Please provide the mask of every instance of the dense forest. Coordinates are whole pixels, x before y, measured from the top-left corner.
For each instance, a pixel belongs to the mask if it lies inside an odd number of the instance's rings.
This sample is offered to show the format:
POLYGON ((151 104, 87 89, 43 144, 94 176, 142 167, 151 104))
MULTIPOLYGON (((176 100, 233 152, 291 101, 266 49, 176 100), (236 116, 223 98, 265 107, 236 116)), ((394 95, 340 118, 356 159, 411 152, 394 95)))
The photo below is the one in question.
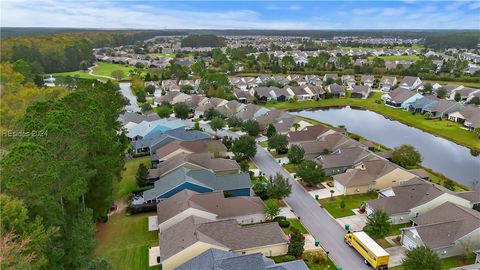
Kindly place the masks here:
POLYGON ((121 31, 117 32, 109 31, 99 31, 95 32, 87 32, 65 33, 49 35, 13 37, 1 39, 1 57, 3 61, 8 61, 13 62, 22 59, 28 62, 31 66, 34 73, 52 73, 78 70, 81 61, 93 61, 92 49, 99 47, 107 47, 132 44, 136 41, 143 40, 156 36, 160 32, 152 31, 121 31))
POLYGON ((182 39, 181 44, 182 47, 192 47, 196 48, 201 47, 220 47, 225 46, 224 38, 213 35, 191 35, 182 39))
POLYGON ((426 36, 424 43, 425 47, 436 49, 456 48, 477 49, 480 41, 480 32, 472 32, 470 33, 452 33, 443 35, 433 36, 426 36))
POLYGON ((0 165, 0 171, 2 176, 0 202, 2 217, 1 229, 2 251, 1 269, 108 269, 108 262, 102 259, 94 259, 91 255, 96 245, 94 237, 96 221, 106 218, 107 211, 112 204, 112 183, 118 177, 123 165, 123 153, 127 144, 124 136, 116 134, 120 128, 117 119, 125 103, 117 85, 90 80, 76 83, 75 90, 62 88, 40 89, 13 68, 11 64, 3 63, 1 69, 2 105, 2 119, 5 112, 9 123, 2 123, 2 131, 11 130, 23 133, 4 137, 2 144, 3 156, 0 165))

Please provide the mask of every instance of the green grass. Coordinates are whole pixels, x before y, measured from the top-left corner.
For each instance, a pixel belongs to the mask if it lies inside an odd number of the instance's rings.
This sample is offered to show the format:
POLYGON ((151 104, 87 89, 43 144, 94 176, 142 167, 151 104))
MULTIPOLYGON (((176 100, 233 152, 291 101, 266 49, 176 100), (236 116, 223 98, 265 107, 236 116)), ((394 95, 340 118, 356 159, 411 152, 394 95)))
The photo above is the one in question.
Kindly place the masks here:
MULTIPOLYGON (((307 261, 305 261, 305 262, 310 270, 333 270, 337 269, 336 265, 328 258, 326 262, 319 264, 307 261)), ((289 261, 295 260, 296 259, 291 257, 293 256, 287 255, 282 255, 284 256, 279 256, 271 257, 275 262, 276 263, 288 262, 289 261)))
POLYGON ((411 227, 411 223, 407 223, 403 224, 392 224, 391 227, 390 234, 389 232, 388 236, 396 236, 401 234, 400 229, 408 227, 411 227))
POLYGON ((78 70, 80 71, 65 72, 59 73, 57 73, 51 74, 55 77, 64 77, 68 76, 81 78, 84 79, 104 79, 102 80, 106 79, 98 76, 88 74, 88 71, 82 71, 78 70))
MULTIPOLYGON (((391 55, 393 56, 378 56, 378 58, 381 58, 385 60, 386 61, 402 60, 406 60, 417 61, 421 59, 419 56, 415 55, 403 55, 397 56, 391 55)), ((375 56, 369 56, 368 59, 371 60, 375 58, 375 56)))
POLYGON ((268 148, 268 141, 266 140, 261 142, 260 141, 259 145, 264 148, 268 148))
POLYGON ((159 269, 157 268, 148 268, 148 250, 149 246, 158 246, 158 232, 148 232, 148 217, 152 213, 146 213, 130 216, 119 214, 113 215, 107 223, 98 224, 96 238, 100 241, 95 253, 96 256, 108 258, 114 269, 159 269))
POLYGON ((345 196, 345 195, 334 197, 331 201, 330 198, 321 199, 319 202, 323 207, 327 211, 335 218, 339 218, 354 215, 352 209, 359 208, 361 203, 378 197, 378 194, 372 192, 370 193, 353 195, 349 195, 345 196), (340 209, 340 203, 343 199, 345 202, 345 209, 340 209))
POLYGON ((293 164, 289 163, 282 165, 288 172, 292 173, 296 173, 298 170, 298 165, 293 164))
POLYGON ((411 113, 406 111, 385 106, 382 102, 379 104, 374 101, 380 100, 382 93, 375 92, 371 97, 365 100, 363 99, 348 98, 330 99, 316 101, 312 100, 299 102, 280 102, 275 104, 267 103, 266 107, 288 110, 297 110, 317 108, 328 107, 354 106, 364 108, 378 113, 390 118, 401 122, 405 124, 442 137, 470 148, 480 150, 480 141, 473 132, 462 129, 460 124, 445 120, 426 120, 423 115, 418 114, 414 115, 411 113))
POLYGON ((249 169, 258 169, 258 168, 254 162, 250 160, 248 161, 249 167, 249 169))
POLYGON ((375 240, 381 247, 385 249, 386 248, 392 247, 392 245, 386 240, 382 238, 383 239, 379 239, 375 240))
POLYGON ((307 234, 309 233, 307 229, 301 224, 300 220, 296 219, 288 219, 289 222, 290 220, 290 227, 286 228, 282 228, 282 229, 286 235, 290 235, 292 228, 296 228, 299 232, 303 234, 307 234))
POLYGON ((125 78, 128 78, 129 71, 134 69, 136 68, 132 66, 128 66, 120 64, 116 64, 104 62, 96 62, 97 66, 93 68, 93 74, 96 74, 104 76, 111 76, 112 72, 116 70, 121 70, 125 73, 125 78))
MULTIPOLYGON (((440 260, 442 261, 442 270, 449 270, 452 268, 458 267, 460 266, 472 264, 474 263, 474 258, 465 260, 462 256, 457 256, 459 257, 453 257, 440 260)), ((396 266, 388 269, 395 270, 402 270, 406 269, 404 267, 400 265, 401 266, 396 266)))
POLYGON ((122 199, 129 195, 132 191, 138 187, 135 177, 138 170, 139 165, 142 163, 146 165, 148 169, 151 163, 149 155, 144 157, 136 158, 126 161, 124 167, 123 171, 121 172, 121 176, 120 181, 115 181, 113 184, 113 192, 114 200, 122 199))

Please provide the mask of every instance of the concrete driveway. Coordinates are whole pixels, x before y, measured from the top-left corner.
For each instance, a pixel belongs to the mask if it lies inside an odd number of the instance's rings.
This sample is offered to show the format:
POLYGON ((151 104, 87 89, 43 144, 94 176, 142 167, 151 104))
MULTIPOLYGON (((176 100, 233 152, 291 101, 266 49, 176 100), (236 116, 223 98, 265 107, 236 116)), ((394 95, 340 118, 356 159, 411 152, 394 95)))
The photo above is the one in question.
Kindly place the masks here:
POLYGON ((405 257, 406 248, 402 246, 393 246, 395 247, 386 248, 385 250, 390 254, 389 267, 392 267, 397 266, 402 264, 402 261, 405 257))
POLYGON ((341 228, 345 228, 345 224, 349 224, 350 226, 350 230, 353 231, 361 231, 366 224, 367 220, 367 218, 365 214, 357 214, 359 215, 354 215, 336 219, 336 221, 343 227, 341 228))
POLYGON ((317 194, 320 200, 321 199, 329 198, 332 196, 330 190, 334 190, 333 197, 343 195, 343 192, 342 192, 338 190, 333 187, 328 187, 311 191, 309 191, 309 193, 314 199, 317 194))

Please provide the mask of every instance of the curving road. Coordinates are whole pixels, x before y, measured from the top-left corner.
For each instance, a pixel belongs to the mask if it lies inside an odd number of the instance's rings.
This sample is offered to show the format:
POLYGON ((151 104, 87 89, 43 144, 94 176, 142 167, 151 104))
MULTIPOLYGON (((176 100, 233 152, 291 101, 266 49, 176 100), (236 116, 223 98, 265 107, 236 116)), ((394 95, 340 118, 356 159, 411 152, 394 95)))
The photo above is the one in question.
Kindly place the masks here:
POLYGON ((138 105, 136 97, 132 92, 130 86, 131 84, 128 82, 121 82, 119 84, 121 91, 122 95, 129 100, 130 104, 125 106, 125 110, 133 112, 140 112, 141 110, 139 106, 138 105))
POLYGON ((279 173, 288 179, 292 185, 292 192, 290 196, 285 199, 288 204, 297 216, 301 218, 302 223, 315 238, 320 241, 321 246, 327 251, 329 251, 329 257, 339 266, 344 270, 368 270, 372 269, 364 264, 364 259, 354 250, 346 245, 343 241, 345 232, 335 220, 330 216, 298 182, 294 180, 288 172, 280 165, 276 161, 265 149, 257 145, 257 154, 253 160, 262 172, 268 177, 279 173))

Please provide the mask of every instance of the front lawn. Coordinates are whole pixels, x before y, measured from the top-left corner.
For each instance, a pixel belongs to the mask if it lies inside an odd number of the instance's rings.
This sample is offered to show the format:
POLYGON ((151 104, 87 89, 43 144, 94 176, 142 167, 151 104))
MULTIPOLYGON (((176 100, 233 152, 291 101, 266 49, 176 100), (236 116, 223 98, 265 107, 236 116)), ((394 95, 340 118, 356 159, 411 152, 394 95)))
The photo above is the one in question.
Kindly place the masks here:
POLYGON ((390 118, 401 122, 410 126, 418 128, 429 133, 443 137, 459 144, 464 145, 470 148, 480 149, 480 141, 473 132, 462 129, 460 124, 445 120, 427 120, 422 114, 413 114, 400 109, 395 109, 384 105, 382 101, 376 104, 376 101, 380 100, 383 93, 375 92, 367 99, 343 98, 334 98, 317 101, 311 100, 299 102, 287 102, 267 103, 266 106, 270 108, 274 108, 286 110, 300 110, 326 107, 345 106, 352 106, 359 107, 373 111, 390 118))
MULTIPOLYGON (((310 270, 332 270, 337 269, 336 265, 328 258, 326 259, 328 260, 322 263, 317 263, 311 262, 307 260, 304 260, 310 270)), ((296 260, 293 256, 288 255, 285 255, 281 256, 271 257, 277 264, 280 263, 296 260)))
MULTIPOLYGON (((442 270, 449 270, 452 268, 458 267, 460 266, 472 264, 474 263, 474 258, 466 260, 462 257, 464 256, 459 256, 457 257, 453 257, 440 260, 442 261, 442 270)), ((404 267, 400 265, 401 266, 396 266, 388 269, 395 270, 404 270, 404 267)))
POLYGON ((113 196, 114 200, 122 199, 131 194, 132 191, 138 187, 136 180, 136 175, 138 168, 141 163, 145 164, 147 168, 150 168, 151 161, 149 156, 144 156, 146 157, 141 157, 128 160, 125 163, 124 168, 121 173, 121 177, 119 181, 114 181, 113 186, 113 196))
POLYGON ((298 165, 293 164, 289 163, 282 165, 288 172, 292 173, 296 173, 298 170, 298 165))
POLYGON ((401 234, 401 233, 400 229, 408 227, 411 227, 411 223, 406 223, 404 224, 392 224, 391 227, 390 234, 389 232, 388 236, 396 236, 401 234))
POLYGON ((323 207, 327 211, 335 218, 339 218, 354 215, 352 209, 359 208, 361 203, 378 197, 378 194, 374 192, 364 194, 350 195, 345 196, 345 195, 334 197, 332 201, 330 198, 321 199, 319 202, 323 207), (345 209, 340 209, 340 204, 342 200, 345 202, 345 209))
POLYGON ((99 223, 97 226, 96 238, 99 242, 95 255, 101 257, 107 257, 114 269, 159 269, 157 268, 148 268, 148 247, 158 246, 158 232, 155 231, 151 232, 148 231, 148 216, 153 213, 147 213, 129 216, 121 213, 112 216, 107 223, 99 223))
POLYGON ((290 227, 286 228, 282 228, 283 232, 287 235, 290 235, 291 231, 292 233, 292 228, 296 228, 300 233, 305 234, 309 234, 308 230, 301 224, 300 220, 296 219, 288 219, 288 220, 290 223, 290 227))
POLYGON ((264 148, 268 148, 268 141, 267 140, 259 142, 259 145, 264 148))

